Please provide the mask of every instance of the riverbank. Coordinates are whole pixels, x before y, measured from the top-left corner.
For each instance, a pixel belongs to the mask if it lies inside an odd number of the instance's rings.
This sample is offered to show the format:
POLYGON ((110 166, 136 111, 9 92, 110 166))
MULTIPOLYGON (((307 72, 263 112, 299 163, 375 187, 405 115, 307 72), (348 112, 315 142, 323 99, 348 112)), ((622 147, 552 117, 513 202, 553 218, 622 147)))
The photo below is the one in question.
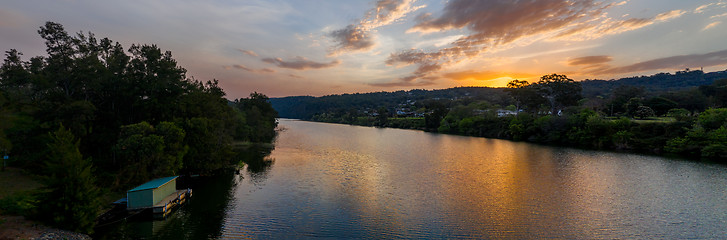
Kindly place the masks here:
MULTIPOLYGON (((695 124, 706 126, 702 118, 692 117, 677 120, 673 118, 633 119, 623 117, 616 119, 603 117, 593 111, 581 110, 558 116, 533 116, 529 114, 498 116, 461 116, 451 113, 442 119, 437 128, 430 128, 424 131, 436 133, 507 140, 564 147, 574 147, 582 149, 624 152, 674 157, 723 162, 727 156, 727 151, 721 151, 724 142, 715 129, 707 129, 706 133, 697 134, 695 124), (693 139, 692 135, 704 137, 693 139), (704 148, 708 145, 715 145, 710 148, 704 148)), ((423 130, 421 126, 427 120, 418 118, 404 118, 393 122, 386 121, 376 127, 418 130, 423 130)), ((329 119, 322 121, 313 119, 318 122, 346 124, 360 126, 373 126, 371 121, 354 121, 346 122, 341 119, 329 119)), ((707 110, 703 115, 714 115, 723 109, 707 110)))
POLYGON ((0 240, 13 239, 57 239, 80 240, 92 239, 90 236, 83 234, 54 228, 43 225, 37 222, 25 219, 23 216, 6 216, 0 215, 0 240))
POLYGON ((38 222, 27 219, 23 216, 17 216, 16 214, 23 214, 22 203, 5 201, 7 199, 13 199, 9 201, 23 201, 27 200, 26 196, 32 192, 40 189, 43 185, 33 176, 26 173, 21 169, 9 167, 4 171, 0 171, 0 182, 5 183, 13 183, 11 184, 5 184, 0 190, 0 201, 4 202, 0 208, 0 240, 11 239, 92 239, 87 235, 58 229, 44 225, 38 222), (14 208, 12 209, 2 209, 4 208, 14 208))

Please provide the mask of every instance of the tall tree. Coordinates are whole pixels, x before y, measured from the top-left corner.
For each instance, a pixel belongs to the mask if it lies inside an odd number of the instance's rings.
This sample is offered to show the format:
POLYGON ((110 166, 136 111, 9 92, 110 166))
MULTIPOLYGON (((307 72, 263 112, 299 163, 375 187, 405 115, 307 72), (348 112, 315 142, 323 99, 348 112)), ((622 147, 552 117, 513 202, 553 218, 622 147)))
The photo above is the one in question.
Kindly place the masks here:
POLYGON ((534 113, 537 112, 538 107, 544 100, 538 93, 535 87, 537 85, 532 85, 528 82, 523 80, 518 80, 516 79, 509 82, 505 90, 515 101, 516 111, 518 114, 523 107, 524 107, 534 113))
POLYGON ((176 175, 183 166, 182 161, 189 148, 182 143, 185 136, 185 131, 170 122, 161 122, 155 127, 146 122, 139 123, 123 126, 117 143, 114 148, 116 155, 119 160, 119 174, 116 182, 118 187, 127 187, 142 183, 154 178, 176 175))
POLYGON ((612 115, 618 113, 628 113, 628 105, 627 105, 630 100, 635 98, 640 99, 644 97, 645 93, 644 87, 622 85, 617 87, 612 91, 609 103, 607 105, 609 114, 612 115))
POLYGON ((564 107, 576 105, 581 98, 581 90, 582 92, 581 84, 569 78, 565 75, 553 74, 545 75, 541 77, 539 82, 537 82, 535 87, 540 95, 547 100, 550 106, 550 110, 551 114, 555 114, 564 107))
POLYGON ((47 219, 53 224, 65 229, 87 233, 92 233, 96 218, 100 205, 99 197, 100 191, 96 185, 93 173, 91 159, 83 158, 78 148, 80 140, 76 140, 72 133, 62 126, 51 135, 51 143, 47 145, 50 151, 46 163, 46 169, 48 176, 44 180, 46 187, 49 191, 43 195, 43 204, 41 204, 41 213, 49 215, 47 219))

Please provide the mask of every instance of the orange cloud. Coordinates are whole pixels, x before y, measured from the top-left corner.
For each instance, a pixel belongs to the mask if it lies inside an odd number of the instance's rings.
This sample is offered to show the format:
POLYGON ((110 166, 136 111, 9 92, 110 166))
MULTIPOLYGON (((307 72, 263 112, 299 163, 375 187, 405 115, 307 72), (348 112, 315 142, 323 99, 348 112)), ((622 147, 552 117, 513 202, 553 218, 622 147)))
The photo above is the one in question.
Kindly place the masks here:
POLYGON ((458 81, 469 80, 487 81, 502 78, 523 79, 535 77, 537 76, 535 74, 523 73, 510 73, 506 72, 486 71, 463 71, 459 72, 453 72, 442 74, 442 77, 458 81))
POLYGON ((721 21, 717 21, 713 22, 705 26, 702 30, 704 31, 712 28, 717 26, 717 25, 721 24, 721 21))
POLYGON ((724 8, 727 3, 723 2, 719 2, 717 3, 711 3, 702 5, 696 8, 693 12, 698 14, 710 10, 710 8, 717 7, 719 7, 724 8))
MULTIPOLYGON (((484 0, 477 1, 465 0, 452 0, 447 2, 441 16, 435 17, 428 13, 422 14, 416 18, 417 24, 406 32, 438 32, 454 29, 469 29, 472 33, 456 40, 446 47, 431 51, 415 49, 404 50, 390 54, 385 63, 394 66, 419 65, 410 75, 398 79, 404 84, 425 78, 449 65, 473 58, 491 49, 513 43, 517 40, 540 36, 555 36, 551 39, 580 40, 596 39, 607 35, 611 35, 642 28, 658 22, 662 22, 682 16, 687 12, 680 10, 674 10, 662 13, 650 18, 635 18, 616 20, 607 17, 605 10, 612 7, 626 4, 626 1, 608 4, 589 0, 580 1, 560 0, 514 1, 484 0)), ((599 65, 612 60, 606 56, 593 56, 589 58, 573 59, 571 64, 586 65, 585 69, 604 69, 608 66, 599 65)))
POLYGON ((365 17, 357 23, 349 25, 342 29, 334 30, 328 34, 336 44, 334 47, 329 50, 329 55, 335 55, 347 52, 352 52, 367 51, 371 49, 375 46, 375 40, 372 31, 379 27, 391 24, 396 21, 404 17, 409 13, 421 8, 425 6, 415 6, 411 5, 417 0, 378 0, 375 7, 367 12, 365 17))
POLYGON ((508 1, 486 0, 479 1, 463 0, 453 0, 446 3, 442 16, 434 17, 428 13, 419 15, 416 19, 418 23, 406 32, 437 32, 452 29, 468 28, 473 33, 460 38, 453 42, 447 47, 432 51, 425 51, 413 49, 392 53, 386 61, 386 65, 405 65, 416 64, 420 66, 410 75, 399 79, 403 81, 412 81, 409 79, 422 79, 450 64, 473 58, 489 48, 510 43, 522 38, 552 32, 599 15, 608 6, 589 0, 579 1, 557 0, 522 1, 508 1))
POLYGON ((611 18, 604 18, 603 20, 577 24, 572 27, 563 29, 552 38, 555 39, 577 41, 596 39, 606 36, 636 30, 656 23, 663 22, 680 17, 688 12, 681 10, 673 10, 671 11, 662 13, 650 18, 631 18, 623 20, 615 20, 611 18))

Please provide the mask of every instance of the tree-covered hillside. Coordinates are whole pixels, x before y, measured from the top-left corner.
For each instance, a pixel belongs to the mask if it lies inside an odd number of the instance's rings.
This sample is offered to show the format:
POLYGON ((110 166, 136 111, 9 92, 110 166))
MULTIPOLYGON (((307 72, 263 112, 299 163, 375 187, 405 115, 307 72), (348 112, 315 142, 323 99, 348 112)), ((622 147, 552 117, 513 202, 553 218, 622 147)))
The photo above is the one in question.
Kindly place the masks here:
POLYGON ((336 111, 363 110, 373 110, 383 107, 389 109, 393 109, 400 105, 409 105, 426 100, 453 99, 471 98, 487 100, 496 103, 506 103, 509 97, 500 88, 470 87, 460 87, 440 90, 422 90, 418 89, 407 91, 362 93, 333 95, 319 97, 301 96, 277 98, 271 98, 271 104, 279 113, 281 118, 289 118, 310 120, 314 115, 327 112, 336 111))
POLYGON ((674 74, 668 73, 659 73, 654 75, 622 78, 615 80, 585 80, 581 82, 583 87, 583 94, 585 97, 604 96, 610 93, 619 86, 626 86, 643 87, 646 92, 656 95, 664 92, 684 90, 695 87, 712 84, 716 80, 727 78, 727 71, 721 71, 705 73, 700 70, 691 71, 687 69, 683 71, 678 71, 674 74))
MULTIPOLYGON (((248 97, 230 102, 216 80, 202 82, 186 76, 186 70, 177 64, 170 51, 163 51, 155 45, 135 44, 126 49, 119 43, 106 38, 98 39, 91 33, 68 34, 59 23, 48 22, 37 31, 45 41, 48 54, 24 60, 20 51, 14 49, 8 50, 0 68, 0 154, 10 156, 5 164, 21 168, 45 179, 48 193, 38 197, 54 204, 45 204, 44 210, 27 213, 74 231, 91 232, 98 209, 98 188, 114 191, 124 191, 154 178, 185 174, 210 174, 232 165, 239 164, 233 142, 269 142, 274 138, 277 114, 264 94, 253 93, 248 97)), ((33 205, 43 201, 29 201, 17 204, 34 209, 33 205)))
MULTIPOLYGON (((438 90, 418 90, 403 91, 347 94, 318 97, 304 96, 299 96, 276 98, 271 99, 272 106, 280 113, 280 117, 311 120, 316 114, 357 110, 373 110, 383 107, 392 111, 399 105, 427 100, 472 98, 484 100, 503 107, 517 103, 505 93, 503 88, 469 87, 454 88, 438 90)), ((727 78, 727 71, 705 73, 700 70, 692 71, 688 70, 672 73, 660 73, 649 76, 631 77, 614 80, 587 80, 581 81, 582 93, 583 98, 595 98, 608 99, 623 93, 631 88, 637 88, 644 96, 652 97, 662 95, 670 95, 674 98, 689 101, 691 97, 676 93, 695 89, 700 86, 710 85, 717 80, 727 78)), ((616 110, 621 109, 618 105, 616 110)))

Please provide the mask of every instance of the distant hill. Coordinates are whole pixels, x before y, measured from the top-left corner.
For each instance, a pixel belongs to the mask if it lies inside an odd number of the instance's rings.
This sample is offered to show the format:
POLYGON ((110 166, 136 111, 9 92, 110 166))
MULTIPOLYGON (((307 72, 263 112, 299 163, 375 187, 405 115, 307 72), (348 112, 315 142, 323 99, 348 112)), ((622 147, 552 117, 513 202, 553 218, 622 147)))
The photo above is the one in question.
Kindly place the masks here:
MULTIPOLYGON (((337 110, 344 111, 351 109, 376 109, 380 107, 392 109, 401 104, 406 104, 429 99, 446 99, 455 100, 463 98, 472 98, 484 100, 503 106, 512 104, 511 98, 501 88, 475 87, 459 87, 439 90, 423 90, 419 89, 407 91, 362 93, 322 96, 324 97, 299 96, 276 98, 270 98, 271 105, 278 111, 280 118, 311 119, 315 114, 337 110)), ((600 96, 607 98, 617 86, 626 85, 643 87, 648 94, 655 96, 666 92, 683 90, 704 85, 711 85, 715 80, 727 79, 727 71, 705 73, 700 70, 692 71, 688 70, 672 73, 659 73, 655 75, 623 78, 615 80, 582 80, 583 97, 589 98, 600 96)))
POLYGON ((472 98, 484 99, 494 103, 502 103, 510 101, 502 88, 472 87, 459 87, 439 90, 424 90, 418 89, 407 91, 385 92, 362 93, 335 95, 331 95, 320 97, 302 96, 298 96, 278 98, 270 98, 271 105, 278 111, 280 117, 286 118, 303 119, 309 119, 317 113, 328 112, 335 110, 366 109, 376 109, 380 107, 391 109, 401 104, 411 104, 419 101, 431 99, 449 99, 454 100, 462 98, 472 98))
POLYGON ((606 96, 610 95, 615 88, 622 85, 631 86, 643 87, 648 94, 655 95, 670 91, 676 91, 683 90, 704 85, 710 85, 716 80, 723 79, 727 79, 727 71, 722 71, 706 73, 700 70, 691 71, 688 69, 684 71, 678 71, 674 74, 668 73, 660 73, 649 76, 644 76, 623 78, 616 80, 585 80, 581 82, 583 90, 582 95, 585 97, 606 96))

